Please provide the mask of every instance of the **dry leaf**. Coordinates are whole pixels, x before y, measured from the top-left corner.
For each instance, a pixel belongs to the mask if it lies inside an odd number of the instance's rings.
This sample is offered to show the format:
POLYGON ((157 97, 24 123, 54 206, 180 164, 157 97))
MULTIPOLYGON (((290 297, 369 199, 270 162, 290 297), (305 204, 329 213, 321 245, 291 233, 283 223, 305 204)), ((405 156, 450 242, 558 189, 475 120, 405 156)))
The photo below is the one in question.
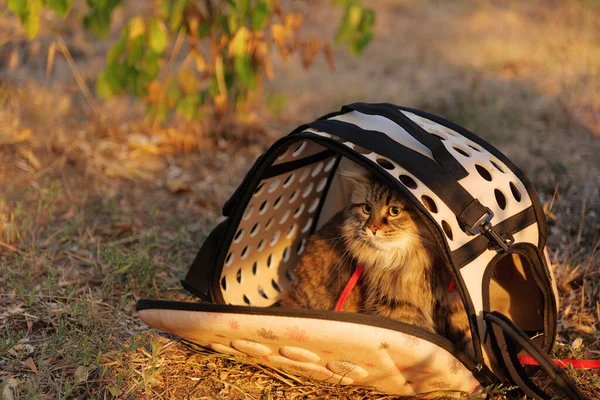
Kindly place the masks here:
POLYGON ((583 339, 581 337, 577 337, 572 343, 571 346, 573 350, 575 350, 581 347, 583 343, 583 339))
POLYGON ((39 170, 41 167, 41 163, 37 157, 35 155, 31 149, 24 148, 20 148, 19 153, 29 164, 32 167, 36 170, 39 170))
POLYGON ((74 374, 75 377, 79 383, 83 383, 83 382, 87 381, 88 377, 88 373, 84 367, 82 366, 78 366, 75 371, 74 374))
POLYGON ((153 80, 148 86, 148 95, 146 96, 146 100, 150 103, 156 103, 160 101, 162 97, 164 92, 164 88, 163 84, 159 81, 157 80, 153 80))
POLYGON ((16 390, 18 384, 17 380, 11 377, 4 380, 4 387, 2 393, 2 399, 7 400, 14 400, 14 394, 16 390))
POLYGON ((38 371, 36 366, 32 358, 30 357, 25 361, 21 363, 28 368, 33 372, 37 374, 38 371))
POLYGON ((315 37, 311 39, 306 41, 301 42, 301 59, 302 65, 304 69, 308 69, 312 64, 314 60, 318 53, 319 43, 315 37))
POLYGON ((331 71, 334 71, 335 69, 334 59, 333 54, 331 47, 328 42, 323 45, 323 52, 327 63, 331 71))
POLYGON ((28 321, 26 322, 28 330, 31 330, 33 326, 33 321, 28 321))
POLYGON ((192 191, 190 186, 188 182, 182 179, 174 179, 166 181, 165 186, 170 193, 177 194, 183 193, 190 192, 192 191))

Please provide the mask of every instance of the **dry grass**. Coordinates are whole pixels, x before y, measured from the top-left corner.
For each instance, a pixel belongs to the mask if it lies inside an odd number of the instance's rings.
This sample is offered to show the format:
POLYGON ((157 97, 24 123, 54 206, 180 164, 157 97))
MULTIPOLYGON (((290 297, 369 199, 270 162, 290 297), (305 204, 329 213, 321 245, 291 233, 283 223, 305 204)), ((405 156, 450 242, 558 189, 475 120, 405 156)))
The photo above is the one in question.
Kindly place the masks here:
MULTIPOLYGON (((279 79, 270 85, 271 94, 288 99, 280 119, 266 117, 264 128, 225 120, 178 125, 154 131, 143 122, 139 105, 126 99, 96 105, 110 120, 109 128, 90 109, 65 62, 58 59, 51 75, 46 77, 45 53, 52 39, 47 35, 28 45, 0 3, 0 354, 0 376, 4 396, 17 399, 94 398, 387 398, 369 390, 320 384, 249 362, 187 346, 142 325, 133 308, 139 297, 182 299, 184 294, 178 283, 203 239, 220 216, 219 209, 259 153, 277 136, 299 124, 351 101, 389 101, 442 114, 486 137, 519 165, 534 182, 547 209, 550 231, 549 247, 561 297, 558 345, 554 352, 558 357, 600 358, 600 261, 600 163, 597 155, 600 150, 600 9, 592 1, 512 2, 388 1, 377 2, 378 16, 377 37, 364 56, 355 60, 339 52, 336 72, 331 74, 323 60, 305 75, 294 65, 278 69, 279 79)), ((64 29, 62 33, 85 79, 89 80, 100 68, 103 41, 87 47, 76 30, 64 29)), ((311 10, 308 31, 322 36, 331 33, 331 11, 308 0, 294 5, 311 10)), ((595 371, 569 371, 590 398, 600 398, 600 374, 595 371)))

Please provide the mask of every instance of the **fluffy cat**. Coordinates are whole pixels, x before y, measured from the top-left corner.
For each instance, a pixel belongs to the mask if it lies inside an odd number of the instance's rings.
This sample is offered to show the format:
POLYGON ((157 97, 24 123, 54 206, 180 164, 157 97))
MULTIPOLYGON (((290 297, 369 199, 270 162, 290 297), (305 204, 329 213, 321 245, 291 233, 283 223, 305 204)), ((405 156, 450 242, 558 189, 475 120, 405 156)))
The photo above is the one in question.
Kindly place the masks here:
POLYGON ((307 240, 305 249, 294 271, 296 279, 286 297, 280 301, 283 306, 330 310, 334 308, 341 293, 357 265, 362 263, 365 270, 344 305, 342 311, 358 312, 377 315, 415 325, 432 332, 436 332, 454 341, 462 349, 472 355, 471 338, 467 316, 457 291, 447 292, 452 277, 439 256, 431 237, 416 209, 395 190, 362 170, 341 172, 353 182, 350 200, 346 207, 307 240))

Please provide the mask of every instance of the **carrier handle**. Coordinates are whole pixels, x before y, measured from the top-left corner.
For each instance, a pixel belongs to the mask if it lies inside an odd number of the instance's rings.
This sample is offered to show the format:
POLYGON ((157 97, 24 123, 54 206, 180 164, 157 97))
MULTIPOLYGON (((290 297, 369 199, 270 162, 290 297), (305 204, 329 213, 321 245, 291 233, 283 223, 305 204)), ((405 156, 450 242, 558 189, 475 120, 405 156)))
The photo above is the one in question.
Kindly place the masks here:
POLYGON ((541 368, 560 388, 568 399, 575 400, 585 400, 584 396, 570 377, 560 368, 556 365, 544 350, 535 343, 507 317, 495 311, 484 315, 490 335, 490 339, 495 341, 494 349, 497 357, 503 364, 511 380, 528 396, 536 400, 550 400, 551 396, 530 380, 527 374, 518 358, 518 349, 523 349, 533 357, 539 364, 541 368))
POLYGON ((436 136, 430 134, 413 121, 401 111, 398 107, 388 103, 369 104, 361 102, 355 103, 343 106, 341 110, 343 113, 351 111, 356 111, 364 114, 382 116, 392 121, 401 127, 414 138, 428 148, 431 152, 433 157, 440 165, 449 170, 455 179, 458 180, 465 178, 468 174, 466 170, 451 154, 442 142, 442 140, 436 136))

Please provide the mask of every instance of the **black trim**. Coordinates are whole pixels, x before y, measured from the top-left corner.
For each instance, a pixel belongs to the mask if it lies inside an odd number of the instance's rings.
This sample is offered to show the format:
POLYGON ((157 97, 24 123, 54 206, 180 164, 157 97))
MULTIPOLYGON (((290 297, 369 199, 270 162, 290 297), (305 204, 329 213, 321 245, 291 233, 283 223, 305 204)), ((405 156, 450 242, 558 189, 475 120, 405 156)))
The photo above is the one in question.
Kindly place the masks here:
POLYGON ((309 165, 319 162, 336 155, 336 153, 330 150, 326 150, 321 152, 320 152, 304 158, 289 162, 274 165, 267 169, 263 175, 262 174, 262 179, 267 179, 276 176, 284 174, 309 165))
MULTIPOLYGON (((476 364, 464 353, 455 347, 454 343, 441 336, 412 325, 378 316, 365 314, 346 312, 338 312, 327 310, 312 310, 299 308, 239 306, 201 302, 185 302, 149 299, 139 299, 136 305, 136 311, 154 309, 205 312, 212 312, 232 314, 257 315, 280 317, 289 317, 335 321, 351 323, 387 329, 409 334, 426 340, 448 351, 471 371, 476 371, 476 364)), ((489 379, 495 380, 491 376, 489 379)))
POLYGON ((495 356, 502 361, 507 372, 512 381, 516 383, 527 395, 534 399, 543 400, 552 398, 531 381, 517 357, 519 346, 538 361, 541 368, 563 392, 567 398, 574 400, 581 400, 586 399, 568 375, 559 367, 555 365, 546 352, 535 343, 521 330, 512 323, 512 321, 502 314, 497 312, 492 312, 484 314, 484 319, 488 325, 488 330, 496 332, 501 334, 503 340, 498 341, 498 339, 494 334, 494 340, 497 342, 495 347, 498 351, 495 356), (501 343, 506 343, 505 347, 500 346, 501 343), (495 327, 500 328, 495 331, 495 327))
POLYGON ((509 159, 501 152, 492 145, 478 136, 463 127, 441 117, 419 110, 406 107, 397 107, 401 110, 405 110, 435 122, 453 130, 466 137, 481 146, 500 160, 518 177, 525 187, 532 202, 538 223, 539 239, 538 245, 540 249, 544 248, 547 240, 547 224, 544 212, 536 190, 533 185, 521 170, 509 159))
POLYGON ((440 139, 436 136, 430 134, 413 121, 407 116, 395 105, 388 103, 369 104, 361 102, 343 106, 341 112, 356 111, 364 114, 382 116, 392 121, 401 127, 414 138, 430 150, 434 159, 441 165, 451 173, 455 180, 459 180, 464 178, 469 175, 466 170, 450 153, 440 139))
MULTIPOLYGON (((488 250, 490 242, 486 236, 479 235, 459 248, 452 252, 452 256, 458 268, 462 268, 470 263, 486 251, 488 250)), ((524 229, 537 222, 535 211, 532 206, 494 225, 494 230, 501 235, 508 234, 514 234, 524 229)))

